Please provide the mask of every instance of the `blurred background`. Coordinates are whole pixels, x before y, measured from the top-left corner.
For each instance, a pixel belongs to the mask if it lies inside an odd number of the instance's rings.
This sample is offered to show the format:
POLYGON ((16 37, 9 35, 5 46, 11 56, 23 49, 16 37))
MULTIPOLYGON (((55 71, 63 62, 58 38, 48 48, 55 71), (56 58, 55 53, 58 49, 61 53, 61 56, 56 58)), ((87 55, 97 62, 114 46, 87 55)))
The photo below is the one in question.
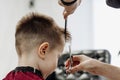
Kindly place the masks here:
MULTIPOLYGON (((111 64, 113 65, 120 66, 120 56, 118 56, 118 55, 120 48, 120 11, 119 9, 115 9, 108 6, 106 4, 105 0, 82 0, 82 2, 81 4, 77 9, 74 14, 70 15, 68 18, 68 30, 71 32, 72 36, 72 51, 88 50, 105 49, 109 51, 111 55, 111 64)), ((41 13, 46 14, 54 18, 58 25, 59 25, 62 27, 64 27, 64 20, 62 15, 63 9, 64 8, 58 5, 58 0, 0 0, 0 80, 10 71, 16 67, 17 65, 17 55, 15 49, 15 37, 14 39, 16 25, 19 19, 20 21, 21 17, 32 11, 41 13)))

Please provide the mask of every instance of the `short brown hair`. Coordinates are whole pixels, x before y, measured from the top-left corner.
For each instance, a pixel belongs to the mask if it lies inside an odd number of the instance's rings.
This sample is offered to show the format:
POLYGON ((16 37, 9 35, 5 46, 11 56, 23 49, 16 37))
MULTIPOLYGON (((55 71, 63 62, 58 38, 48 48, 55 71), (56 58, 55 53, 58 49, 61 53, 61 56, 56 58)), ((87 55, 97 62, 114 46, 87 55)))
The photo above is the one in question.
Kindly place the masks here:
MULTIPOLYGON (((34 12, 33 14, 33 12, 23 17, 18 23, 16 27, 16 31, 15 35, 16 43, 15 42, 17 52, 19 56, 20 56, 23 51, 27 51, 28 52, 40 45, 41 43, 45 42, 49 42, 50 46, 50 49, 53 49, 59 45, 60 45, 64 42, 62 42, 62 37, 64 37, 64 29, 59 27, 51 17, 41 14, 36 13, 34 12)), ((67 31, 67 38, 65 39, 70 40, 70 35, 67 31)))

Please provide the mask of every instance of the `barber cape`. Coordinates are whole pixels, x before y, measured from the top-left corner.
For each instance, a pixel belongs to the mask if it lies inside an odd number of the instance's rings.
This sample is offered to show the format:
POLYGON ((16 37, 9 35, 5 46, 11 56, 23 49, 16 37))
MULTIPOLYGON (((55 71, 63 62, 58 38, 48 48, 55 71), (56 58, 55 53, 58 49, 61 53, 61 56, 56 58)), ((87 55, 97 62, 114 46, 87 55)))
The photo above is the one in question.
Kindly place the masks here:
POLYGON ((5 78, 2 80, 44 80, 40 71, 31 67, 16 67, 13 71, 9 72, 5 78))

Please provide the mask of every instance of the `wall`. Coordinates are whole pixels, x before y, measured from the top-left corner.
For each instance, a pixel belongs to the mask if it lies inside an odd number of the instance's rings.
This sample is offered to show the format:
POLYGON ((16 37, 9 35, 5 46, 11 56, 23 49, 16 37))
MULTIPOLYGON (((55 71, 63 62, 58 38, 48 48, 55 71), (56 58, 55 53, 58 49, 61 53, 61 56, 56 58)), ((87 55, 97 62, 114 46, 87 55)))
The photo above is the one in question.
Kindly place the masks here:
MULTIPOLYGON (((17 23, 17 22, 22 16, 31 11, 35 11, 49 15, 53 17, 60 26, 64 27, 64 20, 62 14, 63 8, 61 7, 57 4, 57 0, 51 0, 51 2, 48 1, 50 0, 35 0, 35 4, 34 8, 29 9, 29 1, 31 0, 11 0, 13 1, 7 0, 0 0, 0 29, 1 27, 0 32, 0 80, 11 70, 15 68, 17 65, 17 57, 15 49, 15 41, 14 37, 15 31, 15 27, 17 23)), ((76 10, 75 14, 71 15, 68 20, 68 29, 69 29, 71 33, 73 38, 72 43, 72 50, 76 50, 87 49, 93 48, 93 34, 92 19, 91 21, 92 15, 92 2, 89 0, 84 0, 80 7, 76 10)))
POLYGON ((82 50, 89 49, 93 49, 94 42, 92 41, 94 41, 93 38, 94 37, 93 34, 93 25, 92 16, 93 18, 92 11, 92 0, 83 0, 81 4, 75 12, 75 13, 71 15, 68 19, 68 28, 70 31, 72 35, 72 49, 75 50, 82 50))
POLYGON ((116 9, 108 6, 106 5, 105 0, 93 0, 93 13, 94 17, 93 15, 94 36, 94 48, 97 49, 106 49, 110 51, 112 58, 111 64, 118 66, 120 66, 120 56, 118 56, 118 54, 120 50, 120 36, 119 38, 120 32, 120 9, 116 9))
POLYGON ((17 57, 14 45, 15 40, 14 42, 14 40, 15 26, 17 22, 22 16, 23 15, 28 11, 28 6, 27 8, 28 2, 28 0, 16 0, 18 1, 14 0, 10 1, 11 0, 0 0, 0 11, 1 9, 0 14, 0 80, 1 80, 6 73, 12 69, 17 65, 17 57))

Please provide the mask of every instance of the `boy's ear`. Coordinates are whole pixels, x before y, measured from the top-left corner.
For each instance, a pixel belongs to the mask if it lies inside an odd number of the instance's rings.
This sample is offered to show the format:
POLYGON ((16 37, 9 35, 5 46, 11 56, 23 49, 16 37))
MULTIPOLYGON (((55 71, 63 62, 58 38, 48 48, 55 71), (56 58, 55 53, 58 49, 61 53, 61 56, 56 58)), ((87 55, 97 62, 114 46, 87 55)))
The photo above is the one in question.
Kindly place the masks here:
POLYGON ((49 43, 47 42, 42 43, 39 47, 38 52, 39 57, 42 59, 46 58, 45 57, 46 52, 47 53, 49 47, 49 43))

